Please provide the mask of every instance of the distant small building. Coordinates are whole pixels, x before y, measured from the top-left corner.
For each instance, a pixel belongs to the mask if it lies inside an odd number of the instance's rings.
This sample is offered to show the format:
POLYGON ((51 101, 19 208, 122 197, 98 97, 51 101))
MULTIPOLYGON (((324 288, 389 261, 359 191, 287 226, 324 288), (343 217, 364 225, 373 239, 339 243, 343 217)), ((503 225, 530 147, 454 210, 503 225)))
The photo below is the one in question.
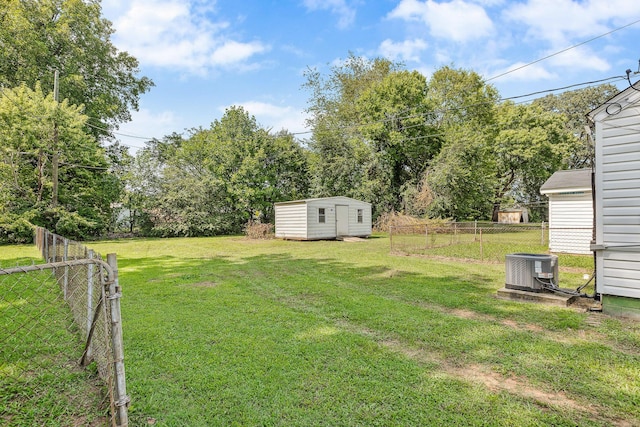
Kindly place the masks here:
POLYGON ((333 239, 350 236, 361 237, 367 237, 371 235, 372 229, 372 223, 371 204, 366 202, 346 197, 339 196, 337 197, 317 198, 275 203, 275 237, 292 240, 312 240, 333 239))
POLYGON ((504 224, 508 224, 529 223, 528 210, 524 208, 514 208, 512 209, 503 209, 498 212, 498 223, 504 224))
POLYGON ((581 254, 591 254, 590 245, 593 233, 593 199, 590 169, 580 169, 576 170, 564 170, 555 172, 540 188, 540 193, 549 197, 549 251, 554 252, 581 254))

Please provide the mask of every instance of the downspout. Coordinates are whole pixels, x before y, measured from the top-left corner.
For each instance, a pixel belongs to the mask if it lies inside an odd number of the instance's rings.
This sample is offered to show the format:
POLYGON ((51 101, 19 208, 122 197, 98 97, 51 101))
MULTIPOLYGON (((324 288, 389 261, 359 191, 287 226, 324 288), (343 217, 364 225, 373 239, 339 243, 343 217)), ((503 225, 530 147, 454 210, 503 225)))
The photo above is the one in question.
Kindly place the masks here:
MULTIPOLYGON (((592 223, 592 245, 595 245, 596 241, 596 223, 597 225, 596 216, 596 206, 595 171, 595 167, 592 162, 591 171, 591 179, 592 201, 592 216, 593 214, 592 223)), ((600 296, 597 292, 597 259, 596 252, 597 251, 593 250, 593 262, 594 270, 593 268, 594 288, 594 300, 600 300, 600 296)))
MULTIPOLYGON (((596 194, 595 171, 595 142, 590 126, 585 125, 586 137, 592 142, 594 156, 591 165, 591 179, 592 201, 592 237, 591 244, 593 255, 593 275, 592 277, 594 281, 594 300, 599 301, 601 298, 597 291, 598 287, 597 278, 597 259, 595 246, 596 244, 597 234, 596 229, 597 223, 596 216, 597 212, 596 203, 596 194)), ((588 123, 594 123, 588 115, 587 116, 588 123)))

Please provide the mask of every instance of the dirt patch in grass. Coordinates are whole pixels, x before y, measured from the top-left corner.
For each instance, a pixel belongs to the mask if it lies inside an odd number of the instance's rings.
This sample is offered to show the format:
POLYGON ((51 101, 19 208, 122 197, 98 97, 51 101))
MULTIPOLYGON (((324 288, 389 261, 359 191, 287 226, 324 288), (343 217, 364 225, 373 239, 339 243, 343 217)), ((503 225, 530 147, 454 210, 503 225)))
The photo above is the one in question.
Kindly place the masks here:
POLYGON ((547 392, 536 388, 530 385, 523 378, 507 377, 487 369, 480 365, 471 365, 463 367, 457 367, 445 366, 445 370, 448 374, 463 378, 473 382, 480 383, 493 392, 499 392, 504 391, 527 398, 535 400, 545 406, 552 406, 561 407, 578 411, 586 411, 595 416, 597 412, 586 407, 569 398, 562 391, 547 392))
POLYGON ((492 316, 482 314, 466 309, 462 309, 456 308, 458 309, 442 309, 441 311, 444 313, 450 314, 459 318, 470 320, 492 321, 495 320, 492 316))
MULTIPOLYGON (((625 427, 635 425, 619 416, 613 419, 610 409, 585 401, 577 400, 558 390, 549 390, 532 383, 525 377, 504 375, 492 370, 490 366, 450 361, 442 354, 418 343, 411 344, 392 333, 386 333, 346 319, 329 316, 321 316, 342 330, 368 338, 389 351, 421 364, 429 371, 442 374, 455 379, 483 387, 493 393, 506 393, 532 402, 543 410, 565 411, 585 415, 605 425, 625 427)), ((465 319, 509 328, 538 335, 547 340, 564 343, 587 342, 596 337, 600 342, 609 341, 586 321, 584 327, 576 330, 553 331, 536 324, 516 321, 478 312, 465 308, 449 308, 423 301, 418 302, 387 295, 386 297, 429 310, 465 319)), ((293 308, 319 314, 316 298, 309 299, 310 295, 292 295, 285 292, 272 297, 293 308)), ((620 346, 611 346, 618 351, 620 346)), ((390 269, 386 274, 395 271, 390 269)))
POLYGON ((201 282, 188 285, 192 287, 203 288, 211 288, 215 287, 219 285, 217 282, 207 281, 203 282, 201 282))
POLYGON ((540 332, 545 331, 543 327, 539 325, 527 323, 521 324, 515 321, 509 319, 505 319, 500 322, 501 324, 508 327, 519 330, 522 330, 534 332, 540 332))
MULTIPOLYGON (((398 340, 392 339, 377 340, 378 344, 396 353, 423 364, 435 365, 447 375, 461 380, 478 384, 495 393, 505 392, 523 398, 535 401, 540 406, 546 408, 556 408, 589 414, 593 419, 603 421, 617 427, 631 427, 634 425, 626 420, 616 419, 603 419, 601 415, 602 409, 591 404, 582 404, 570 398, 561 391, 544 391, 530 384, 526 379, 518 377, 508 377, 493 371, 481 365, 475 364, 460 366, 449 363, 433 352, 428 352, 423 349, 410 347, 398 340)), ((367 330, 361 333, 370 337, 375 332, 367 330)))
MULTIPOLYGON (((578 411, 587 412, 594 417, 598 417, 598 410, 581 404, 569 398, 562 391, 547 392, 530 385, 524 378, 507 377, 477 364, 462 366, 451 364, 434 352, 427 351, 423 349, 409 346, 399 340, 387 338, 383 339, 377 339, 377 333, 367 328, 357 328, 352 325, 348 325, 343 321, 339 325, 348 330, 374 339, 380 345, 396 353, 423 364, 431 364, 436 365, 448 375, 467 381, 481 384, 489 390, 496 393, 502 391, 539 402, 544 407, 558 407, 578 411)), ((473 317, 473 312, 465 310, 457 310, 465 314, 473 317)), ((623 422, 614 425, 627 426, 623 422)))

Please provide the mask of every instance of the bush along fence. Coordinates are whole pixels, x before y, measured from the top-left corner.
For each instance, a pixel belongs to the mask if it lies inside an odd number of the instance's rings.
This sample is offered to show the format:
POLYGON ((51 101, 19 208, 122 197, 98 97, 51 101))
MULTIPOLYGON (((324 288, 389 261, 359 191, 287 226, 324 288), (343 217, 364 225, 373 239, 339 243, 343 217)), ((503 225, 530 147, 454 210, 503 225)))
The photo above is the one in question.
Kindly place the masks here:
POLYGON ((547 223, 537 224, 508 224, 477 222, 452 222, 445 224, 431 225, 425 224, 402 226, 391 226, 389 232, 392 252, 398 253, 471 259, 487 262, 504 262, 506 254, 522 252, 546 252, 550 251, 580 254, 590 254, 589 244, 591 240, 592 228, 549 228, 547 223))
POLYGON ((128 399, 126 388, 120 307, 121 292, 118 279, 116 254, 109 254, 106 261, 85 246, 52 233, 42 228, 36 228, 35 242, 46 263, 0 269, 0 425, 92 425, 108 423, 112 426, 128 426, 128 399))

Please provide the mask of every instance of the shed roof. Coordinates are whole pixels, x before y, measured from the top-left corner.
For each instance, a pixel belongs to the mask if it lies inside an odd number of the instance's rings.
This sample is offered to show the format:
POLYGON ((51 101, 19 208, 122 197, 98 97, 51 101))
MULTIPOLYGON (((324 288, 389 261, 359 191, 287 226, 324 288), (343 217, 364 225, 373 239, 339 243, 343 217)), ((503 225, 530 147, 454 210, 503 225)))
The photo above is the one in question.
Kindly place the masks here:
POLYGON ((575 191, 591 191, 591 169, 578 169, 574 170, 565 170, 557 171, 541 186, 540 191, 541 194, 550 194, 575 191))
POLYGON ((339 201, 348 202, 348 201, 370 205, 370 203, 363 201, 343 196, 335 196, 331 197, 315 198, 310 198, 297 200, 287 201, 274 203, 274 205, 300 204, 304 204, 315 201, 319 201, 323 200, 328 201, 339 201))

